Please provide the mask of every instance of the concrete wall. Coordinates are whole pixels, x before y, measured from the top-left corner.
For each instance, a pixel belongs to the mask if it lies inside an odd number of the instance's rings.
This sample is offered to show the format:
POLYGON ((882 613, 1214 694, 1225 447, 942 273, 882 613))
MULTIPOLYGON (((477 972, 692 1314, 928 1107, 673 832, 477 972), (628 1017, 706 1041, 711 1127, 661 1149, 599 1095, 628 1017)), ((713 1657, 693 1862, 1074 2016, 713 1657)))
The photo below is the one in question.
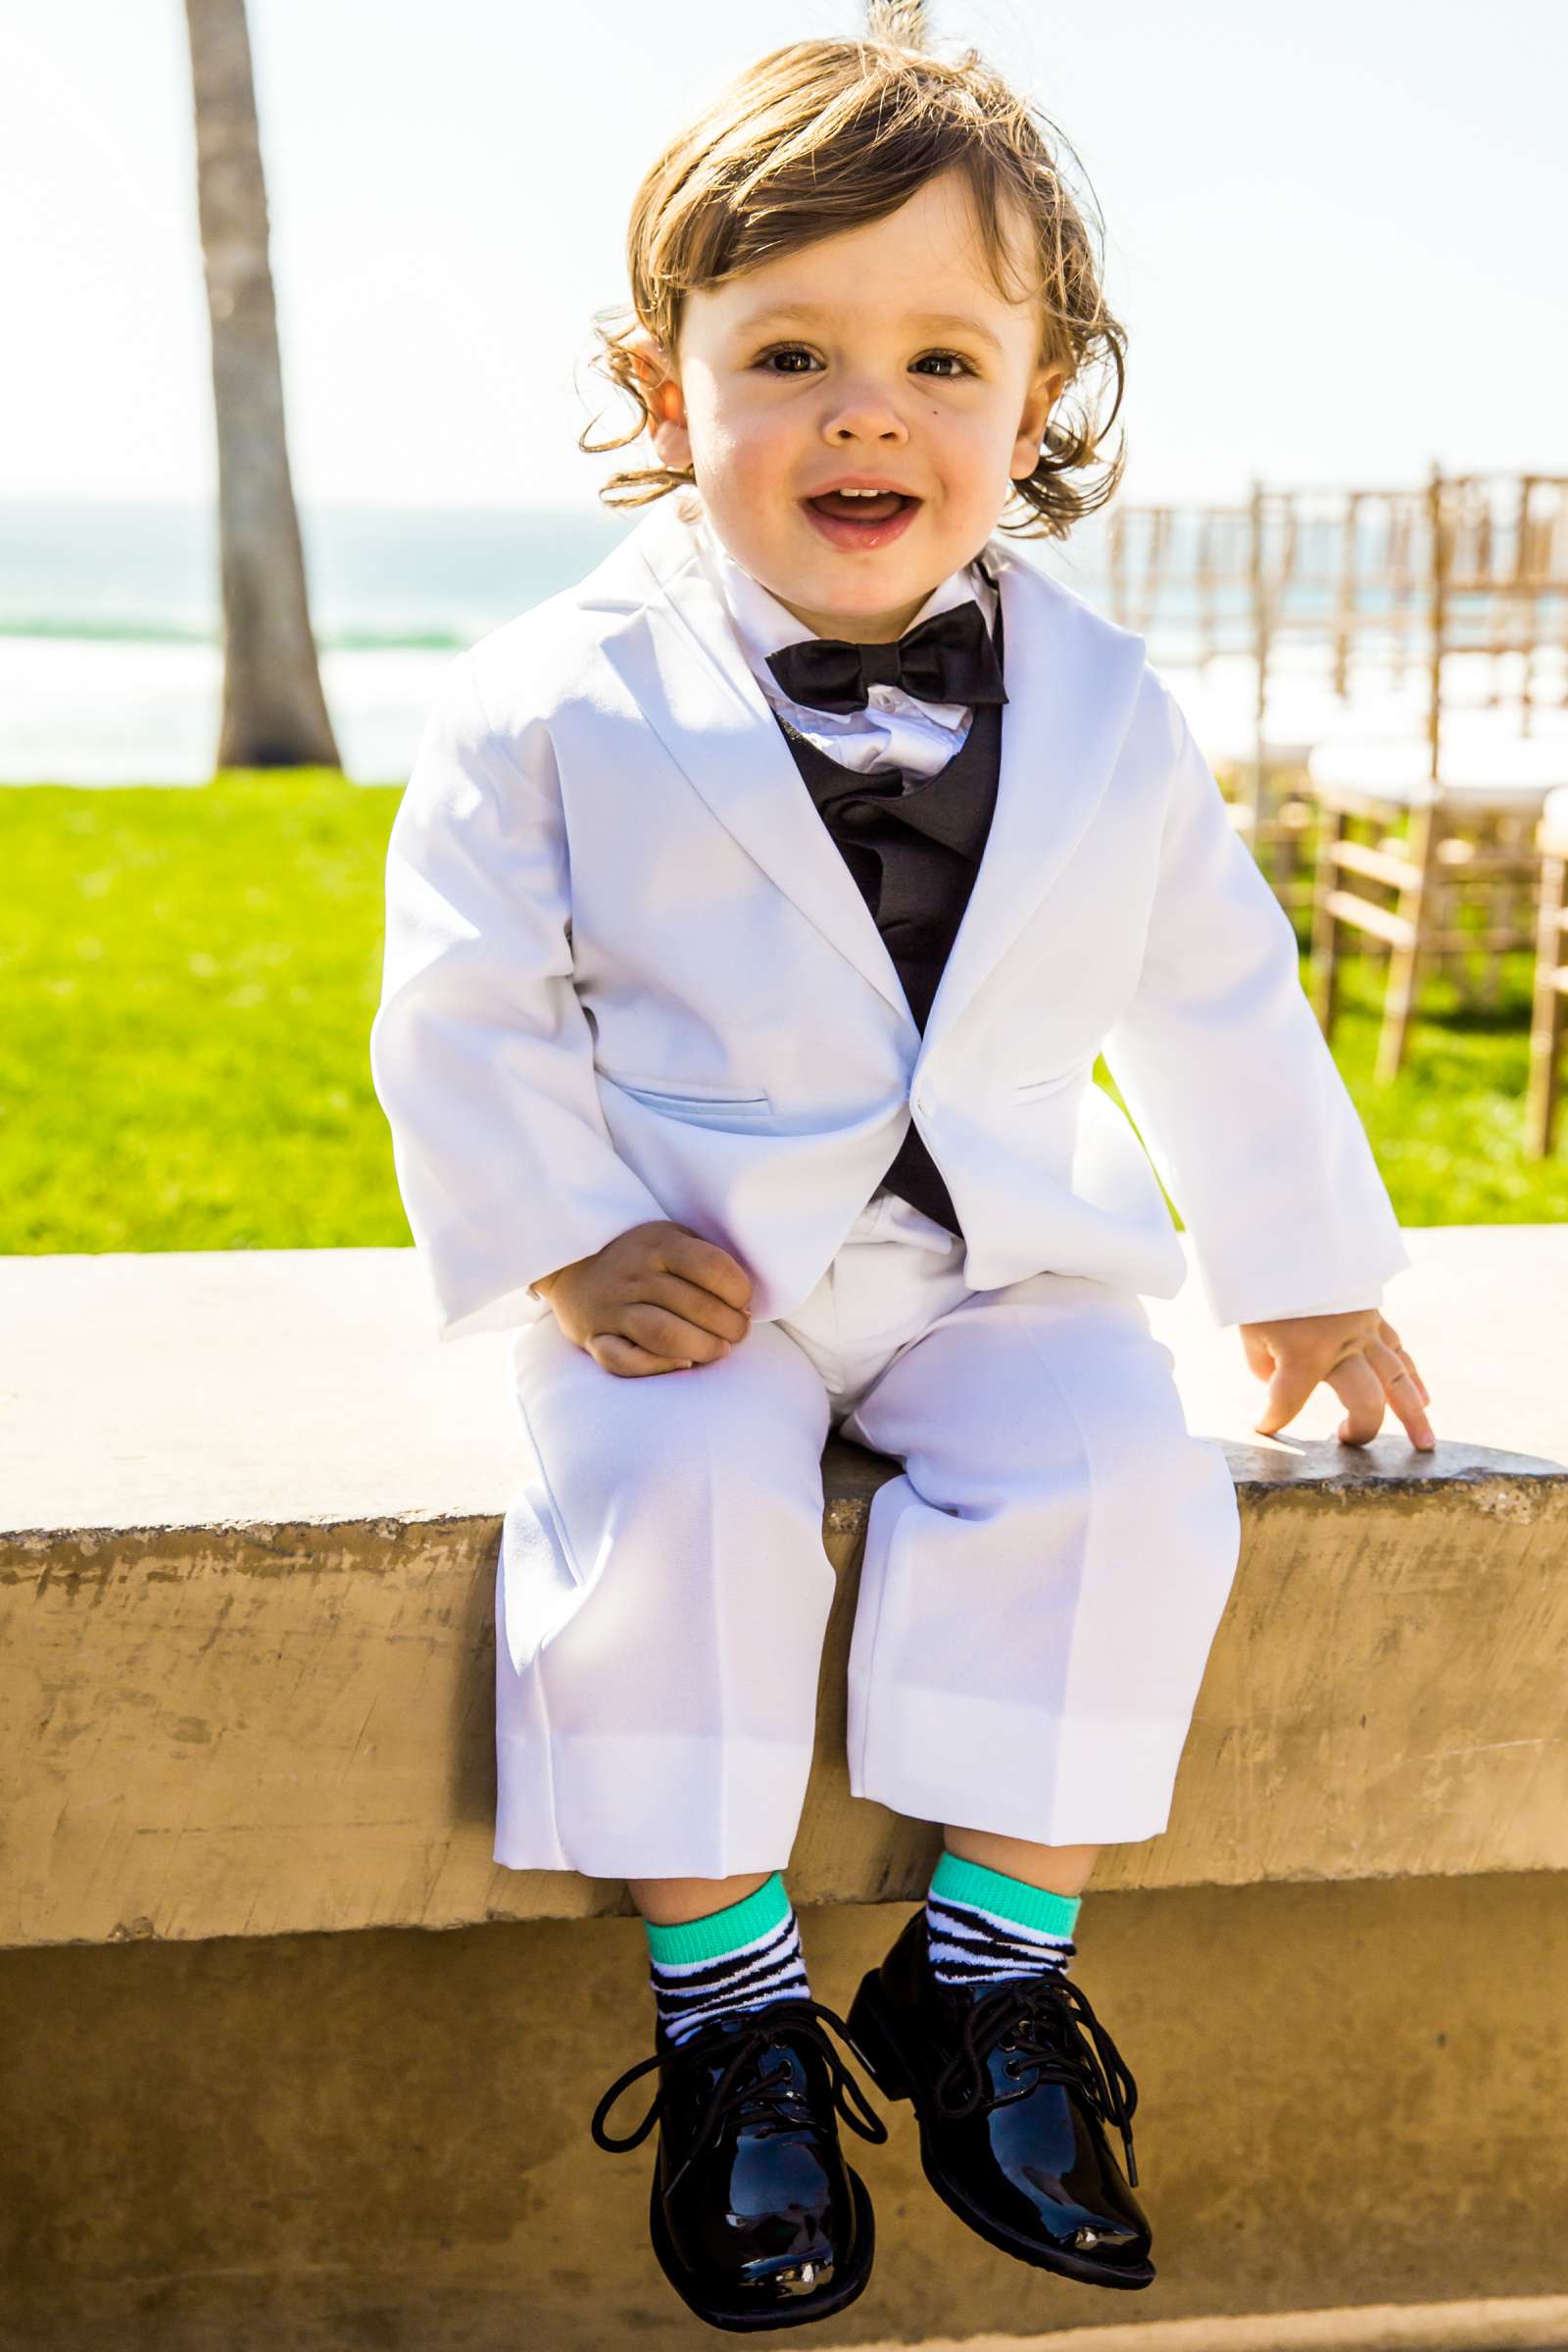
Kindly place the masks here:
MULTIPOLYGON (((652 2043, 642 1934, 619 1886, 493 1866, 493 1555, 518 1454, 490 1346, 441 1352, 427 1339, 408 1251, 0 1261, 0 1325, 24 1378, 0 1389, 0 2352, 564 2352, 712 2341, 666 2288, 645 2239, 651 2145, 616 2160, 591 2146, 586 2123, 601 2089, 652 2043)), ((1279 1442, 1250 1435, 1259 1390, 1191 1298, 1154 1304, 1193 1428, 1226 1446, 1243 1505, 1243 1561, 1208 1667, 1165 1837, 1105 1852, 1082 1912, 1077 1971, 1140 2082, 1137 2143, 1161 2278, 1138 2297, 1070 2286, 993 2254, 946 2213, 919 2177, 907 2108, 892 2109, 893 2144, 857 2155, 878 2205, 881 2252, 871 2289, 818 2343, 1103 2331, 1153 2330, 1149 2352, 1211 2352, 1180 2330, 1251 2316, 1394 2305, 1411 2324, 1367 2341, 1458 2348, 1451 2325, 1422 2335, 1428 2306, 1506 2298, 1477 2345, 1530 2344, 1568 2284, 1568 1405, 1554 1348, 1568 1314, 1568 1234, 1505 1228, 1415 1234, 1396 1311, 1431 1386, 1440 1451, 1418 1458, 1394 1425, 1362 1452, 1336 1447, 1327 1390, 1279 1442)), ((843 1670, 867 1496, 889 1466, 838 1446, 825 1457, 825 1542, 841 1584, 824 1661, 816 1766, 791 1870, 816 1992, 842 2011, 921 1889, 938 1832, 847 1797, 843 1670)), ((1212 2352, 1264 2352, 1241 2333, 1212 2352)))
MULTIPOLYGON (((635 1920, 605 1920, 15 1951, 0 1955, 0 2262, 2 2352, 604 2352, 608 2346, 712 2344, 658 2273, 645 2236, 652 2144, 614 2158, 591 2145, 586 2123, 601 2090, 650 2046, 643 1937, 635 1920)), ((1210 2315, 1563 2292, 1568 2120, 1568 1878, 1545 1875, 1089 1893, 1080 1920, 1078 1973, 1139 2080, 1137 2145, 1161 2276, 1144 2294, 1117 2295, 1051 2278, 993 2253, 945 2211, 918 2173, 908 2106, 889 2106, 890 2145, 848 2142, 876 2201, 880 2250, 871 2284, 853 2310, 808 2331, 822 2345, 1126 2326, 1210 2315)), ((806 1911, 802 1927, 814 1990, 840 2010, 907 1913, 901 1904, 806 1911)), ((643 2112, 640 2082, 612 2119, 623 2131, 643 2112)))
MULTIPOLYGON (((619 1884, 499 1869, 494 1862, 493 1594, 497 1522, 486 1520, 93 1532, 0 1544, 0 1944, 474 1922, 625 1909, 619 1884)), ((1245 1543, 1237 1578, 1208 1666, 1165 1836, 1106 1851, 1096 1884, 1115 1887, 1568 1867, 1568 1473, 1507 1459, 1449 1456, 1407 1480, 1310 1460, 1273 1487, 1241 1473, 1245 1543)), ((841 1581, 824 1655, 815 1769, 791 1874, 802 1902, 918 1893, 940 1833, 848 1796, 844 1677, 867 1491, 892 1467, 838 1444, 829 1452, 826 1544, 841 1581)))

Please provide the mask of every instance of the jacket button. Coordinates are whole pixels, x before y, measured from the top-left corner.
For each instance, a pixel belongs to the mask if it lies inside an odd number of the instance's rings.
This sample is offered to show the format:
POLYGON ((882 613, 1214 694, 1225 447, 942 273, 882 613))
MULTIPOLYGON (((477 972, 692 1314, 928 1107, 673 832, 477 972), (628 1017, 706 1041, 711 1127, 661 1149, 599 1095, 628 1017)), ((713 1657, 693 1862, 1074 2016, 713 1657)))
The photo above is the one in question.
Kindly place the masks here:
POLYGON ((923 1113, 929 1113, 931 1106, 932 1099, 929 1088, 922 1086, 915 1091, 914 1103, 916 1108, 923 1113))

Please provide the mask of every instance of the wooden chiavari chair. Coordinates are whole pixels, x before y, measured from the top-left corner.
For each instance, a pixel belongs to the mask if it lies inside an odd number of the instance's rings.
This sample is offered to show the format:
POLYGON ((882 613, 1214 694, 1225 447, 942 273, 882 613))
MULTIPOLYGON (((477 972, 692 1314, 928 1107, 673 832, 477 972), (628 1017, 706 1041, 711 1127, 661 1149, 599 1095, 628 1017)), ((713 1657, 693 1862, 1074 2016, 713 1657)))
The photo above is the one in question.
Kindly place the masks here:
POLYGON ((1278 841, 1282 867, 1275 888, 1292 914, 1314 906, 1313 880, 1303 851, 1316 811, 1305 788, 1309 758, 1327 730, 1339 731, 1352 684, 1351 653, 1375 646, 1396 693, 1403 683, 1416 609, 1409 576, 1412 522, 1420 516, 1421 493, 1385 487, 1270 489, 1254 481, 1248 509, 1254 695, 1251 745, 1243 787, 1253 810, 1253 836, 1278 841), (1291 676, 1291 640, 1299 640, 1303 659, 1291 676))
POLYGON ((1250 671, 1256 641, 1254 514, 1251 506, 1191 504, 1114 506, 1107 514, 1104 558, 1111 618, 1146 637, 1154 662, 1182 674, 1171 679, 1195 736, 1226 791, 1231 818, 1289 908, 1310 894, 1300 886, 1300 834, 1310 815, 1304 804, 1285 799, 1272 789, 1275 779, 1301 767, 1310 744, 1269 739, 1257 719, 1250 671), (1219 663, 1231 674, 1213 693, 1203 691, 1219 663))
MULTIPOLYGON (((1389 959, 1376 1075, 1386 1082, 1402 1066, 1422 969, 1483 956, 1488 999, 1495 1003, 1500 956, 1535 944, 1534 891, 1541 867, 1534 836, 1548 792, 1568 781, 1568 733, 1537 725, 1549 708, 1558 718, 1568 700, 1548 684, 1547 665, 1561 655, 1568 597, 1568 478, 1446 476, 1435 466, 1426 490, 1424 526, 1400 558, 1399 586, 1420 582, 1425 695, 1422 727, 1385 740, 1330 740, 1316 746, 1308 762, 1309 792, 1320 812, 1312 947, 1313 995, 1326 1035, 1337 1018, 1341 930, 1365 934, 1389 959), (1488 689, 1465 706, 1453 682, 1459 670, 1488 689), (1355 839, 1356 826, 1370 827, 1379 839, 1355 839)), ((1340 658, 1347 664, 1356 646, 1352 631, 1340 658)))
POLYGON ((1219 655, 1247 649, 1247 509, 1194 504, 1149 505, 1112 505, 1104 520, 1104 559, 1110 615, 1118 624, 1147 637, 1153 659, 1203 672, 1219 655))
POLYGON ((1551 792, 1544 805, 1536 840, 1542 861, 1526 1120, 1526 1152, 1532 1158, 1546 1158, 1553 1152, 1562 1080, 1561 1056, 1568 1018, 1568 791, 1551 792))

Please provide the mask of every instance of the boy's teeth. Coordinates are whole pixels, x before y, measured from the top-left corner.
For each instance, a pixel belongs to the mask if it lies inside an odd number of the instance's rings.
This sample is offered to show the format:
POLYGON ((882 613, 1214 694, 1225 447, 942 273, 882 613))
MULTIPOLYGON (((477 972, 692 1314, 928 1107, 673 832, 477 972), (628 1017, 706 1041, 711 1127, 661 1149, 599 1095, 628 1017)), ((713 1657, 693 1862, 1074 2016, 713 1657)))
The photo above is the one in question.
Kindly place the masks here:
POLYGON ((900 511, 905 503, 903 494, 892 492, 856 491, 845 489, 820 494, 811 502, 830 513, 852 511, 870 519, 883 519, 900 511))

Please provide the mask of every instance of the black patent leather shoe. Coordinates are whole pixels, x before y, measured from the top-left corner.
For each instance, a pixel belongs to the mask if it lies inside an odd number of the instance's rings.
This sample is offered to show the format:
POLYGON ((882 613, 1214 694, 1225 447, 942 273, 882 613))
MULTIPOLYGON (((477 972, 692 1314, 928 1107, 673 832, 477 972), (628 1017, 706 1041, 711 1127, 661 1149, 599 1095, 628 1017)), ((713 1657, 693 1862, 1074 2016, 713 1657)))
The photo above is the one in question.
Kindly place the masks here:
POLYGON ((1057 1967, 1027 1978, 962 1986, 943 1984, 930 1969, 925 1912, 914 1912, 883 1962, 864 1977, 846 2020, 851 2042, 887 2097, 910 2097, 918 2121, 922 2169, 942 2199, 985 2240, 1023 2261, 1087 2283, 1123 2288, 1146 2287, 1154 2278, 1149 2224, 1131 2190, 1138 2178, 1130 2127, 1137 2100, 1136 2083, 1081 1989, 1057 1967), (1103 2133, 1106 2122, 1118 2129, 1128 2162, 1125 2179, 1103 2133))
POLYGON ((656 2052, 624 2072, 600 2100, 589 2129, 597 2145, 618 2153, 640 2144, 658 2120, 661 2130, 649 2209, 653 2249, 666 2277, 692 2311, 716 2328, 756 2331, 808 2323, 846 2308, 861 2292, 870 2274, 874 2248, 873 2213, 865 2185, 845 2161, 838 2139, 838 2116, 866 2140, 884 2142, 889 2132, 824 2033, 824 2021, 849 2039, 838 2015, 808 1997, 790 1997, 723 2016, 675 2043, 656 2025, 656 2052), (657 2067, 660 2089, 638 2128, 625 2137, 611 2137, 603 2127, 612 2104, 634 2080, 657 2067))

